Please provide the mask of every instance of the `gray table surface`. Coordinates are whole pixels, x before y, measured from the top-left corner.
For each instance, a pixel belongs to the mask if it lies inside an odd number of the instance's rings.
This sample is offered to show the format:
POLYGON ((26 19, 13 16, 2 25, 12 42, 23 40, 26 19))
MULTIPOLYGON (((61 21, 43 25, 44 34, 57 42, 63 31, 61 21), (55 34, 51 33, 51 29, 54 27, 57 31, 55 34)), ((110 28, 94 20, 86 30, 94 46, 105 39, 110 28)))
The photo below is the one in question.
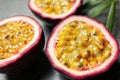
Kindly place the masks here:
MULTIPOLYGON (((53 24, 52 21, 47 21, 49 22, 44 21, 37 16, 33 13, 32 13, 28 7, 28 0, 0 0, 0 20, 11 16, 20 15, 25 15, 30 16, 34 18, 41 24, 42 24, 43 27, 42 27, 45 34, 45 41, 46 43, 48 36, 49 38, 50 32, 51 34, 52 27, 50 26, 53 26, 48 24, 53 24)), ((48 68, 46 69, 41 69, 41 64, 37 64, 33 66, 31 66, 33 70, 26 70, 28 71, 24 73, 24 72, 19 74, 9 75, 0 73, 0 80, 68 80, 68 79, 64 77, 58 72, 52 68, 47 60, 44 62, 44 61, 43 59, 43 63, 45 63, 47 64, 44 64, 43 68, 48 68)), ((120 80, 120 57, 113 66, 105 73, 98 76, 94 77, 90 79, 85 79, 88 80, 120 80)), ((114 35, 119 42, 120 44, 120 34, 119 36, 120 32, 120 4, 117 3, 116 14, 115 22, 114 35)), ((96 18, 98 20, 104 23, 105 23, 106 17, 107 19, 108 10, 104 11, 101 15, 96 18)), ((84 0, 85 3, 88 0, 84 0)))

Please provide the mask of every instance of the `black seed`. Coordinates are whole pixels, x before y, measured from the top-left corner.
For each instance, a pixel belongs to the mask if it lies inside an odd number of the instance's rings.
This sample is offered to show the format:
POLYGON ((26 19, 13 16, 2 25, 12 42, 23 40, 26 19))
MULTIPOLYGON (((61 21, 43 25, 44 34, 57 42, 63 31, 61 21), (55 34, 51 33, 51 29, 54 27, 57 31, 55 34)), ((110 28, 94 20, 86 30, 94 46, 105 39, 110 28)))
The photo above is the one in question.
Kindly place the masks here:
POLYGON ((9 39, 9 37, 11 36, 7 35, 3 38, 8 39, 9 39))
POLYGON ((85 53, 85 54, 90 55, 90 50, 86 50, 85 53))
POLYGON ((90 34, 93 36, 97 36, 97 32, 95 31, 94 31, 90 34))
POLYGON ((69 67, 69 64, 66 62, 63 64, 68 67, 69 67))
POLYGON ((79 63, 78 67, 80 68, 83 67, 83 63, 79 63))

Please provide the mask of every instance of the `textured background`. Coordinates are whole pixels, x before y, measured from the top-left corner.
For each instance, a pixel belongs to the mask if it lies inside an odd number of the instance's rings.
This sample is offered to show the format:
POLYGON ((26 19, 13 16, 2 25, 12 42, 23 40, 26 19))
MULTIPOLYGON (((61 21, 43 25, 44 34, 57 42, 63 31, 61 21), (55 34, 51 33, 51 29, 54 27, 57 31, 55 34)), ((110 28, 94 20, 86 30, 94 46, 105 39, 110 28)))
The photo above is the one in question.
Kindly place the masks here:
MULTIPOLYGON (((40 61, 36 62, 38 64, 35 64, 31 66, 30 66, 28 70, 25 70, 25 72, 13 75, 9 75, 0 73, 0 80, 68 80, 68 79, 64 77, 58 72, 53 69, 52 68, 49 63, 49 60, 48 62, 46 57, 45 56, 45 60, 40 61)), ((47 41, 48 36, 49 36, 53 26, 51 25, 53 24, 52 21, 44 21, 40 18, 30 11, 27 4, 28 4, 28 0, 0 0, 0 20, 11 16, 20 15, 24 15, 31 16, 37 20, 40 24, 42 24, 45 35, 45 40, 47 41)), ((120 80, 120 57, 117 62, 110 68, 110 70, 105 73, 98 76, 94 77, 90 79, 85 79, 88 80, 120 80)), ((120 5, 118 2, 117 4, 116 13, 115 24, 114 31, 114 35, 117 39, 117 41, 118 39, 120 44, 120 34, 119 36, 120 32, 120 5)), ((108 14, 109 7, 108 9, 104 11, 101 15, 96 18, 98 20, 104 23, 104 25, 108 14)), ((85 3, 88 0, 84 0, 85 3)))

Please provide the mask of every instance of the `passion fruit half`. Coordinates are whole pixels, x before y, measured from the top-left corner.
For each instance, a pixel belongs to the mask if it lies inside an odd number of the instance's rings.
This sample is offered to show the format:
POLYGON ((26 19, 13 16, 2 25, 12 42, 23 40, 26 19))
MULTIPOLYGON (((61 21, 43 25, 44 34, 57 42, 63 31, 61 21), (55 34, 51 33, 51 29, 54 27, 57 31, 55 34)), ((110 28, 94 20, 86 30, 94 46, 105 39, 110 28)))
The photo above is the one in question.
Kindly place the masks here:
POLYGON ((62 19, 74 13, 77 9, 77 8, 81 6, 82 2, 82 0, 29 0, 29 8, 34 12, 45 18, 54 19, 52 20, 57 19, 62 19))
POLYGON ((111 33, 109 32, 103 24, 95 20, 85 16, 74 16, 76 15, 69 17, 58 24, 53 30, 48 40, 46 48, 46 54, 53 67, 57 70, 61 72, 71 78, 76 79, 81 79, 94 76, 102 73, 108 70, 117 59, 118 58, 119 50, 118 43, 111 33))
MULTIPOLYGON (((27 60, 30 56, 29 55, 33 48, 35 48, 36 45, 40 42, 42 34, 42 28, 40 24, 34 19, 30 17, 26 16, 15 16, 13 17, 7 18, 0 21, 0 72, 13 72, 15 71, 15 67, 17 67, 17 70, 19 70, 18 66, 24 67, 24 64, 31 63, 31 62, 26 62, 28 61, 30 60, 27 60), (25 63, 23 62, 25 62, 27 63, 25 63)), ((31 58, 37 53, 32 53, 31 56, 32 56, 31 58)), ((32 62, 32 58, 31 60, 32 62)))

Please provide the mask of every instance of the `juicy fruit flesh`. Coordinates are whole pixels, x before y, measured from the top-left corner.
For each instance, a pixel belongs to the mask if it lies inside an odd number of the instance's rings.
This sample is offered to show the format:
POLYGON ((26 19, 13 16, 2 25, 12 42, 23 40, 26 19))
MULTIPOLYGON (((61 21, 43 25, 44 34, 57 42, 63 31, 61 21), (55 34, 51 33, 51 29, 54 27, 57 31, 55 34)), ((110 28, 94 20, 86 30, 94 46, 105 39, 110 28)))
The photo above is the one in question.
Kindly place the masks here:
POLYGON ((0 60, 3 59, 9 58, 10 57, 14 55, 22 49, 27 43, 31 41, 34 35, 34 33, 33 26, 25 22, 20 21, 18 22, 9 22, 4 25, 0 26, 0 60))
POLYGON ((67 10, 71 10, 70 9, 73 5, 75 1, 76 0, 35 0, 35 2, 36 6, 42 10, 42 11, 47 13, 50 14, 54 15, 63 14, 67 12, 69 11, 67 10))
POLYGON ((98 65, 103 63, 106 59, 110 57, 111 53, 111 48, 112 48, 110 44, 105 38, 103 34, 96 28, 92 26, 88 25, 84 22, 78 21, 74 21, 72 22, 71 22, 65 25, 62 31, 61 33, 60 31, 60 34, 56 43, 56 49, 55 53, 57 58, 60 62, 61 63, 67 67, 71 69, 78 70, 86 70, 90 68, 90 67, 94 67, 98 65))

